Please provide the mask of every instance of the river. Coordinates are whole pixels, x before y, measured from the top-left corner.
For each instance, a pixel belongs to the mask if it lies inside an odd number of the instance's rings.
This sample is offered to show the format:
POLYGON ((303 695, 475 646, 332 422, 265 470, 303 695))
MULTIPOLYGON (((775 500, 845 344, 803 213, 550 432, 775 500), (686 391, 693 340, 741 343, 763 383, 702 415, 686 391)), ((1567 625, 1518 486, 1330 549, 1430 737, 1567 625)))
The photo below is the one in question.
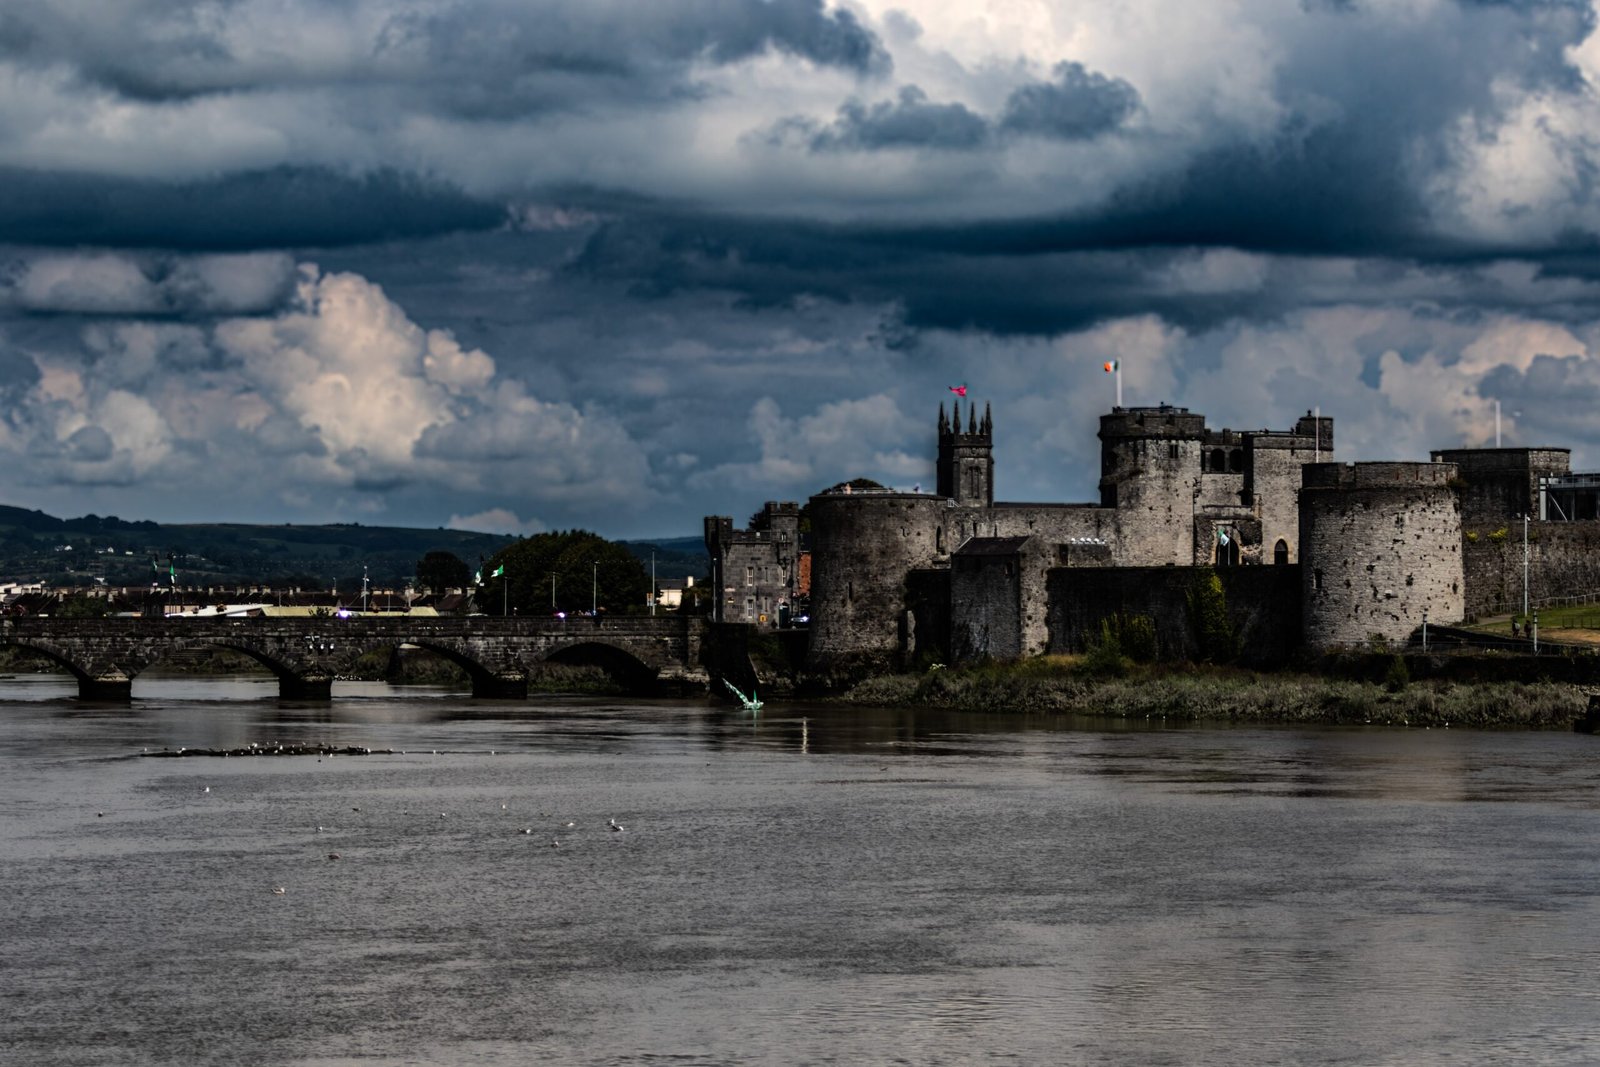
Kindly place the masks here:
POLYGON ((282 705, 268 679, 140 679, 132 707, 80 707, 64 677, 0 679, 0 1062, 35 1065, 166 1064, 422 1065, 601 1064, 1588 1064, 1600 1060, 1600 738, 1548 733, 1116 726, 1100 720, 1033 720, 773 703, 757 717, 698 702, 536 697, 526 704, 478 703, 450 691, 340 682, 332 705, 282 705), (282 743, 372 747, 373 755, 145 758, 144 750, 282 743))

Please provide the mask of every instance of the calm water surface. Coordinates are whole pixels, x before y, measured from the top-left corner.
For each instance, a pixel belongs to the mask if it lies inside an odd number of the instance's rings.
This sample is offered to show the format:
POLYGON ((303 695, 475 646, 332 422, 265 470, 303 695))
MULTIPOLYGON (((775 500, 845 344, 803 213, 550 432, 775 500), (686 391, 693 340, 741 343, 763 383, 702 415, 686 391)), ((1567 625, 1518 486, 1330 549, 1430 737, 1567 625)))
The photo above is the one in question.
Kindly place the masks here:
POLYGON ((0 679, 0 1063, 31 1064, 1569 1064, 1600 1063, 1600 740, 1573 735, 1384 730, 1108 729, 1105 725, 773 705, 757 719, 706 704, 553 698, 485 705, 445 691, 341 683, 330 706, 284 706, 266 680, 140 680, 133 708, 78 706, 65 680, 0 679), (396 749, 363 757, 141 758, 143 749, 240 746, 281 740, 396 749))

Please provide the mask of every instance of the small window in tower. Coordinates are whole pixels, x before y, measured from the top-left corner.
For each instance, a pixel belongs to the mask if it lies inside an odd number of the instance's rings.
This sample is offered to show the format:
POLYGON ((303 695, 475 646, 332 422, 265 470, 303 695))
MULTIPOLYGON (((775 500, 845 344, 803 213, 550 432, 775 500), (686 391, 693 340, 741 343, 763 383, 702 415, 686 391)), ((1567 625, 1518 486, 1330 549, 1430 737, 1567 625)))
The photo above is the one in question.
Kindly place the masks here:
POLYGON ((936 552, 943 553, 945 550, 944 544, 943 529, 942 525, 936 527, 936 552))
POLYGON ((1322 591, 1323 587, 1323 574, 1322 570, 1318 569, 1313 572, 1313 587, 1315 591, 1322 591))
POLYGON ((1219 448, 1211 450, 1210 457, 1210 469, 1215 472, 1222 472, 1226 470, 1226 457, 1224 451, 1219 448))
POLYGON ((1286 540, 1280 538, 1276 543, 1274 550, 1274 565, 1286 565, 1289 561, 1289 549, 1286 540))
POLYGON ((1244 467, 1243 454, 1242 450, 1236 449, 1231 452, 1230 459, 1230 468, 1233 473, 1241 473, 1244 467))
POLYGON ((1179 448, 1177 442, 1173 442, 1168 444, 1168 453, 1169 459, 1179 459, 1179 448))

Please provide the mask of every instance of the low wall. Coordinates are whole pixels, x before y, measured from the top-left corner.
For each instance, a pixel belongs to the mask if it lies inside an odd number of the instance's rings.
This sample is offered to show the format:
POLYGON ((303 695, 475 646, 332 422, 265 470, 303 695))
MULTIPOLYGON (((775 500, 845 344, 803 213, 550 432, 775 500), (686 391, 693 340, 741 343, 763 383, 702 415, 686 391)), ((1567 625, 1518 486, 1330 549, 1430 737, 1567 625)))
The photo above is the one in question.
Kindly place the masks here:
MULTIPOLYGON (((1159 657, 1166 660, 1194 659, 1199 653, 1188 607, 1189 591, 1196 580, 1212 573, 1204 569, 1177 567, 1150 568, 1055 568, 1048 575, 1050 652, 1084 652, 1100 637, 1102 621, 1118 614, 1147 616, 1155 623, 1159 657)), ((1301 645, 1301 578, 1299 565, 1218 568, 1215 572, 1222 584, 1228 617, 1240 644, 1240 663, 1267 666, 1286 663, 1301 645)))

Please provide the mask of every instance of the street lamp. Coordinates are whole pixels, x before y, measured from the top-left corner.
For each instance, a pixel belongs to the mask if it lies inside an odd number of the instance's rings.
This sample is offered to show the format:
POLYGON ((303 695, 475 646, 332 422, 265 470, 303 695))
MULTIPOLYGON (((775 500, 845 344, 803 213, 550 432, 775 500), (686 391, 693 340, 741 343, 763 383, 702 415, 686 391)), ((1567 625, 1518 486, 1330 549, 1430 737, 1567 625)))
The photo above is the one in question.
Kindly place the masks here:
POLYGON ((1523 600, 1522 613, 1526 625, 1529 609, 1529 542, 1528 538, 1529 522, 1529 517, 1525 512, 1524 517, 1524 532, 1523 547, 1524 551, 1523 568, 1523 600))
POLYGON ((591 617, 598 618, 597 609, 597 584, 598 562, 592 564, 593 569, 592 574, 592 596, 591 617))

